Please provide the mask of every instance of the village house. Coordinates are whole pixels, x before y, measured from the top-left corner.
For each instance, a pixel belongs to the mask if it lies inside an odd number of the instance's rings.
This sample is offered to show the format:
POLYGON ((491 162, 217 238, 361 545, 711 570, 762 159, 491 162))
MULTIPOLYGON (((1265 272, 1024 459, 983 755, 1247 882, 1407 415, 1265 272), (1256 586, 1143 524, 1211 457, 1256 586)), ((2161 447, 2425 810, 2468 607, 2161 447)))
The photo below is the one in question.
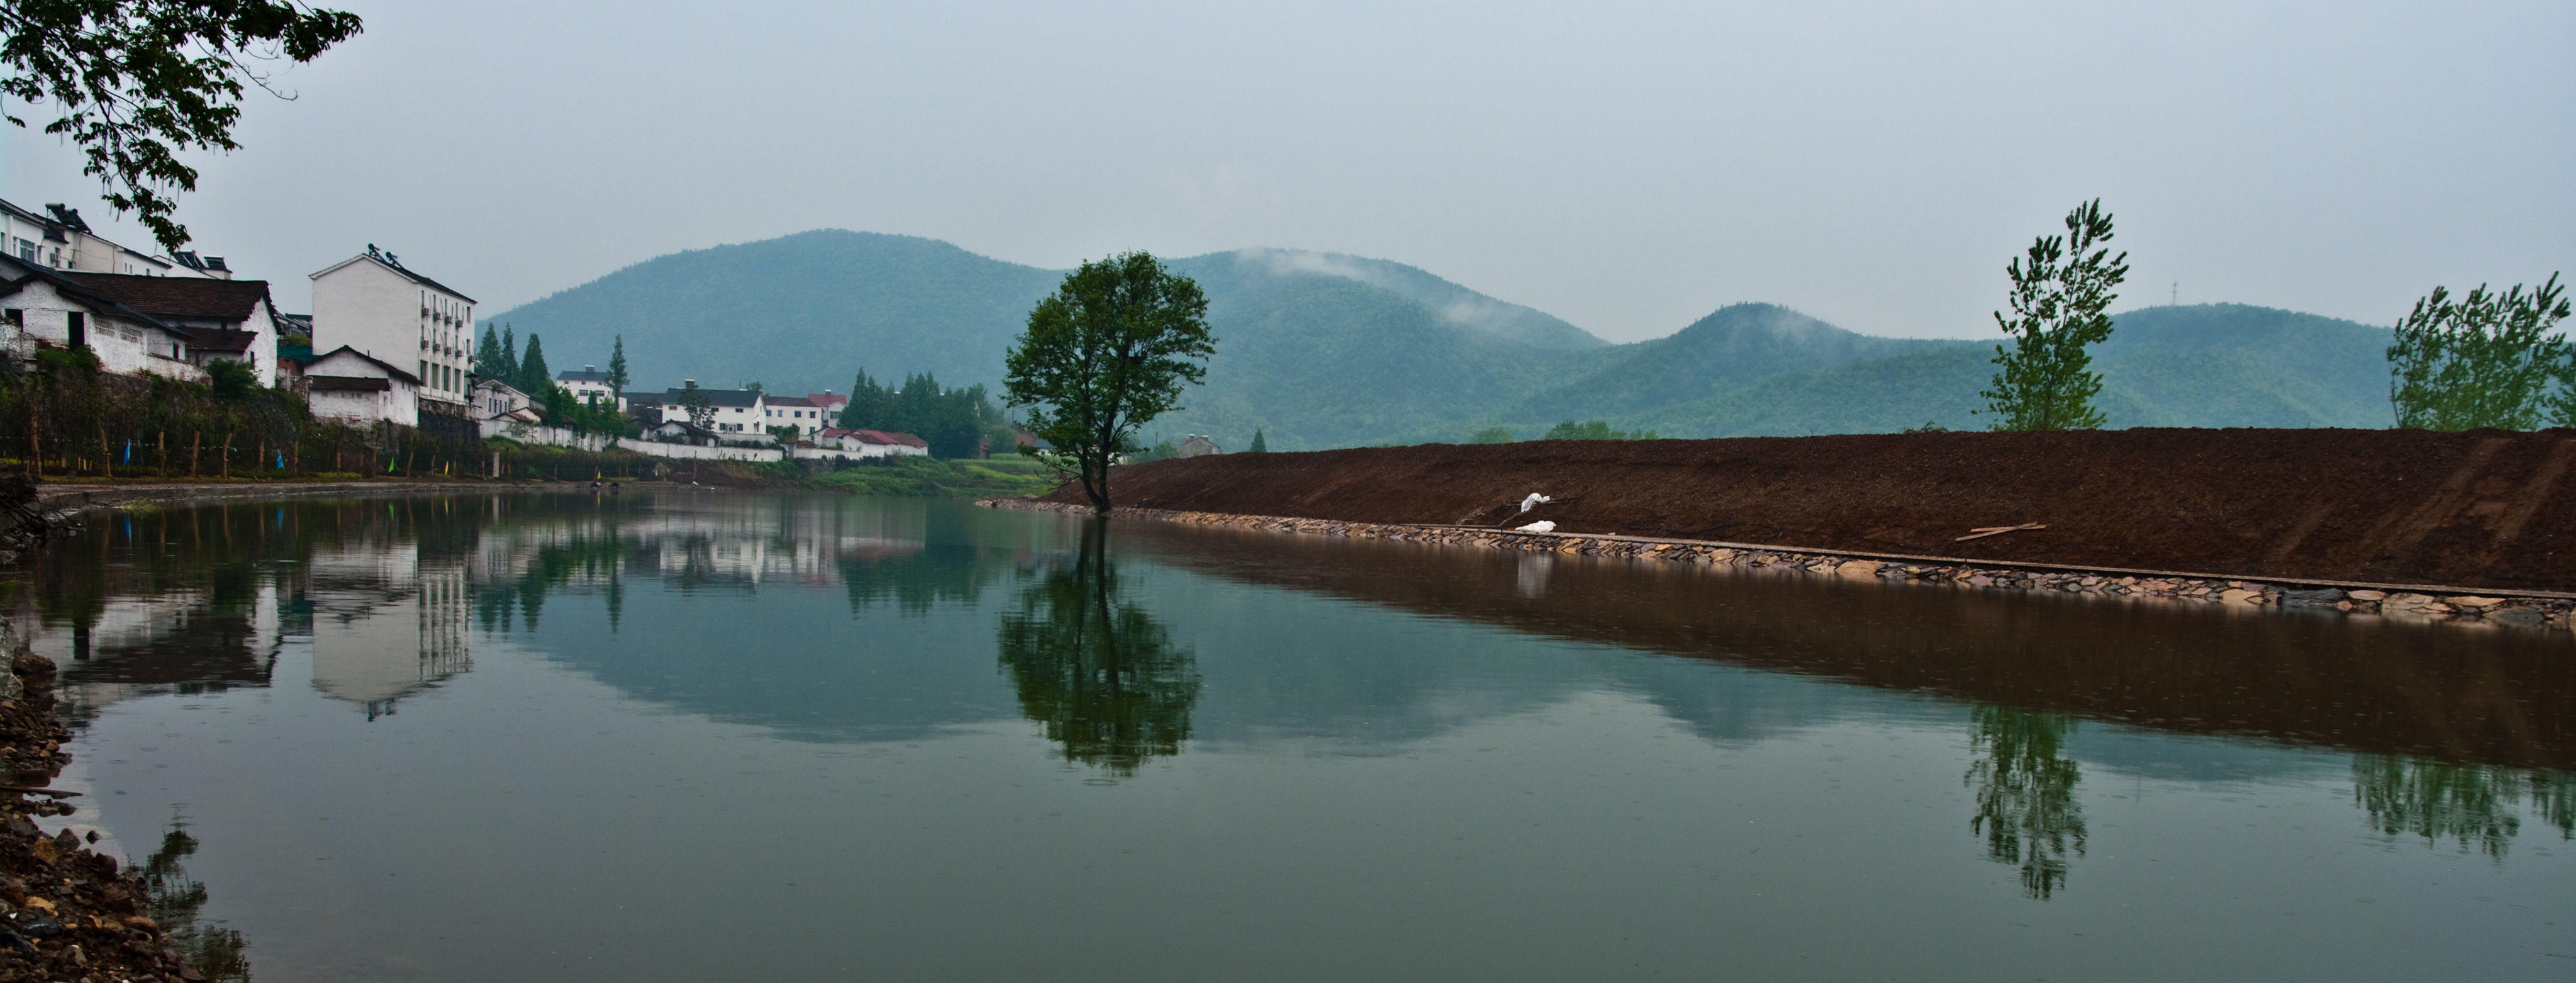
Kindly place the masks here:
POLYGON ((61 273, 9 257, 0 257, 0 321, 5 321, 6 345, 15 358, 31 358, 39 348, 87 348, 98 357, 103 370, 120 374, 151 375, 189 381, 205 381, 205 374, 189 353, 190 334, 99 293, 61 273))
POLYGON ((230 278, 221 257, 198 257, 192 253, 181 253, 182 262, 126 248, 95 235, 76 210, 60 204, 47 204, 43 215, 6 201, 0 201, 0 253, 24 263, 59 271, 134 275, 230 278))
POLYGON ((930 453, 925 440, 912 434, 865 429, 849 430, 838 428, 826 428, 816 433, 812 441, 818 448, 841 452, 842 456, 861 459, 912 456, 926 456, 930 453))
POLYGON ((275 340, 278 334, 267 282, 258 280, 224 280, 207 278, 68 272, 61 275, 100 296, 109 298, 186 335, 186 359, 203 368, 211 360, 238 361, 248 366, 260 386, 274 385, 276 378, 275 340))
POLYGON ((346 348, 406 369, 420 382, 420 397, 462 411, 469 398, 475 300, 403 266, 396 255, 369 245, 365 252, 313 274, 312 345, 317 351, 346 348))
POLYGON ((823 409, 815 404, 809 396, 763 396, 764 429, 774 426, 791 426, 797 428, 798 439, 810 439, 830 424, 823 409))
POLYGON ((594 365, 585 365, 582 370, 560 372, 555 381, 577 399, 587 404, 609 403, 622 412, 627 408, 623 396, 612 389, 609 374, 600 370, 594 365))
POLYGON ((473 405, 476 419, 483 421, 502 421, 535 424, 542 422, 542 416, 532 397, 505 383, 490 379, 478 379, 473 388, 473 405))
POLYGON ((693 380, 684 380, 684 387, 668 390, 659 397, 659 417, 653 422, 690 421, 683 395, 692 393, 704 399, 711 412, 705 427, 719 439, 730 442, 771 442, 773 438, 767 430, 766 402, 762 391, 743 389, 706 389, 697 387, 693 380))
POLYGON ((309 409, 316 418, 329 418, 360 425, 388 422, 418 427, 420 414, 421 380, 403 368, 345 345, 319 356, 302 368, 309 409))

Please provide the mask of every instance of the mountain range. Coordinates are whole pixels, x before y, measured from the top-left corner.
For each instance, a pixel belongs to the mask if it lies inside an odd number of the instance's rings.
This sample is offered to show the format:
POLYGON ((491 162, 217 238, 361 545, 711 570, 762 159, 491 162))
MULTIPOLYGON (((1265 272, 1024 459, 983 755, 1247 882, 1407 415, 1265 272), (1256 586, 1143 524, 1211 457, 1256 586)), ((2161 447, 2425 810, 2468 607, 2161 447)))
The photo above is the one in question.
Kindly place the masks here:
MULTIPOLYGON (((1275 450, 1465 439, 1480 428, 1502 427, 1527 440, 1561 419, 1598 419, 1671 437, 1881 432, 1936 423, 1955 429, 1982 428, 1978 394, 1992 375, 1993 342, 1875 337, 1851 332, 1773 304, 1728 305, 1667 337, 1613 345, 1547 313, 1484 295, 1409 265, 1338 254, 1256 248, 1166 261, 1204 289, 1218 346, 1203 387, 1184 395, 1184 408, 1148 425, 1147 438, 1203 432, 1236 449, 1261 428, 1275 450)), ((663 388, 688 377, 719 388, 757 381, 773 391, 843 390, 861 368, 881 379, 931 371, 946 385, 999 384, 1002 354, 1063 273, 991 259, 933 239, 821 229, 780 238, 661 256, 491 317, 523 337, 539 334, 557 367, 605 361, 613 339, 622 335, 638 388, 663 388)), ((2106 380, 2100 402, 2112 426, 2386 427, 2389 329, 2300 313, 2234 304, 2145 307, 2122 313, 2094 363, 2106 380)))

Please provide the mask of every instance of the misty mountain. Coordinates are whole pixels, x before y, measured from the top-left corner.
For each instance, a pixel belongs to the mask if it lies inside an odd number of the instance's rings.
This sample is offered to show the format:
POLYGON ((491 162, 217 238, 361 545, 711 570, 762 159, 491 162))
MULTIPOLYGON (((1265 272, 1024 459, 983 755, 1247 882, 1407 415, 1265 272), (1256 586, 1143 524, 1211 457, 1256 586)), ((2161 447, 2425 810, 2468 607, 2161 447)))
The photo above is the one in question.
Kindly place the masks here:
MULTIPOLYGON (((1982 428, 1977 392, 1989 383, 1994 342, 1887 338, 1857 334, 1774 304, 1731 304, 1664 338, 1614 346, 1546 313, 1486 296, 1408 265, 1350 256, 1285 250, 1242 250, 1167 261, 1203 286, 1218 347, 1204 386, 1184 394, 1184 408, 1148 426, 1147 440, 1204 432, 1237 449, 1260 427, 1274 448, 1288 450, 1387 442, 1462 441, 1483 426, 1504 426, 1526 440, 1559 420, 1597 418, 1674 437, 1883 432, 1935 422, 1956 429, 1982 428)), ((544 338, 551 358, 564 365, 605 362, 612 337, 623 334, 639 388, 660 388, 690 377, 717 386, 757 380, 777 391, 843 390, 861 367, 883 379, 928 370, 950 385, 999 383, 1001 355, 1063 273, 994 260, 933 239, 827 230, 659 257, 493 317, 544 338)), ((2102 404, 2112 426, 2387 426, 2385 328, 2239 304, 2144 308, 2124 313, 2094 362, 2106 378, 2102 404)))

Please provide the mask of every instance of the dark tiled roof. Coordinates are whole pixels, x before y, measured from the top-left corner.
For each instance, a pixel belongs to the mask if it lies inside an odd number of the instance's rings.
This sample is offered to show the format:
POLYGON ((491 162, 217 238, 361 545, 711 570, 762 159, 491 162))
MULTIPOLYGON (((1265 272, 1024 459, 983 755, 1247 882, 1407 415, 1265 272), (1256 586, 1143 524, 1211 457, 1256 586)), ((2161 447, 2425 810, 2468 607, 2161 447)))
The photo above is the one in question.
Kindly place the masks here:
POLYGON ((181 327, 176 330, 188 337, 189 348, 196 351, 249 353, 258 335, 253 332, 222 328, 203 328, 181 327))
POLYGON ((471 303, 479 303, 462 293, 406 268, 395 262, 389 262, 379 256, 363 256, 411 280, 471 303))
POLYGON ((62 275, 94 292, 149 315, 159 317, 204 318, 239 321, 251 318, 259 302, 268 297, 268 283, 257 280, 221 280, 193 277, 169 277, 94 273, 66 272, 62 275))
POLYGON ((274 316, 282 333, 311 335, 312 330, 312 318, 310 314, 292 314, 276 313, 274 316))
POLYGON ((771 395, 766 397, 766 405, 782 407, 813 407, 817 405, 807 397, 771 395))
POLYGON ((281 362, 292 362, 300 365, 314 361, 316 356, 309 344, 295 344, 280 340, 276 346, 276 355, 281 362))
POLYGON ((340 355, 344 353, 373 365, 387 372, 391 376, 418 386, 422 380, 411 372, 358 351, 346 344, 332 351, 316 357, 314 363, 340 355))
POLYGON ((607 382, 609 378, 609 373, 602 371, 580 370, 568 370, 558 374, 556 380, 560 382, 607 382))
MULTIPOLYGON (((757 390, 722 390, 701 388, 693 391, 704 395, 709 406, 721 408, 746 408, 752 406, 760 400, 762 393, 757 390)), ((670 389, 662 401, 663 405, 675 406, 680 404, 680 397, 685 389, 670 389)))
POLYGON ((628 400, 633 405, 642 406, 661 405, 666 394, 662 392, 636 391, 630 391, 622 394, 621 398, 628 400))

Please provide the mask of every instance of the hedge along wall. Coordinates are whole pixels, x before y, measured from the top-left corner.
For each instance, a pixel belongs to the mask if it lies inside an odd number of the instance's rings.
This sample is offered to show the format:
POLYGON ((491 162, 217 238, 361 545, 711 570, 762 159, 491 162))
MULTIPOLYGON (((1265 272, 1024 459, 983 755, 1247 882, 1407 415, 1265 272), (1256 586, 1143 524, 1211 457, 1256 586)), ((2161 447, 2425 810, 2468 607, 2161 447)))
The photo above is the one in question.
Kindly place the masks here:
POLYGON ((206 384, 102 373, 73 359, 57 358, 28 362, 0 360, 0 466, 43 475, 145 478, 231 477, 266 478, 331 473, 424 475, 473 472, 480 441, 399 426, 357 427, 312 418, 303 398, 289 391, 255 387, 221 395, 206 384))

